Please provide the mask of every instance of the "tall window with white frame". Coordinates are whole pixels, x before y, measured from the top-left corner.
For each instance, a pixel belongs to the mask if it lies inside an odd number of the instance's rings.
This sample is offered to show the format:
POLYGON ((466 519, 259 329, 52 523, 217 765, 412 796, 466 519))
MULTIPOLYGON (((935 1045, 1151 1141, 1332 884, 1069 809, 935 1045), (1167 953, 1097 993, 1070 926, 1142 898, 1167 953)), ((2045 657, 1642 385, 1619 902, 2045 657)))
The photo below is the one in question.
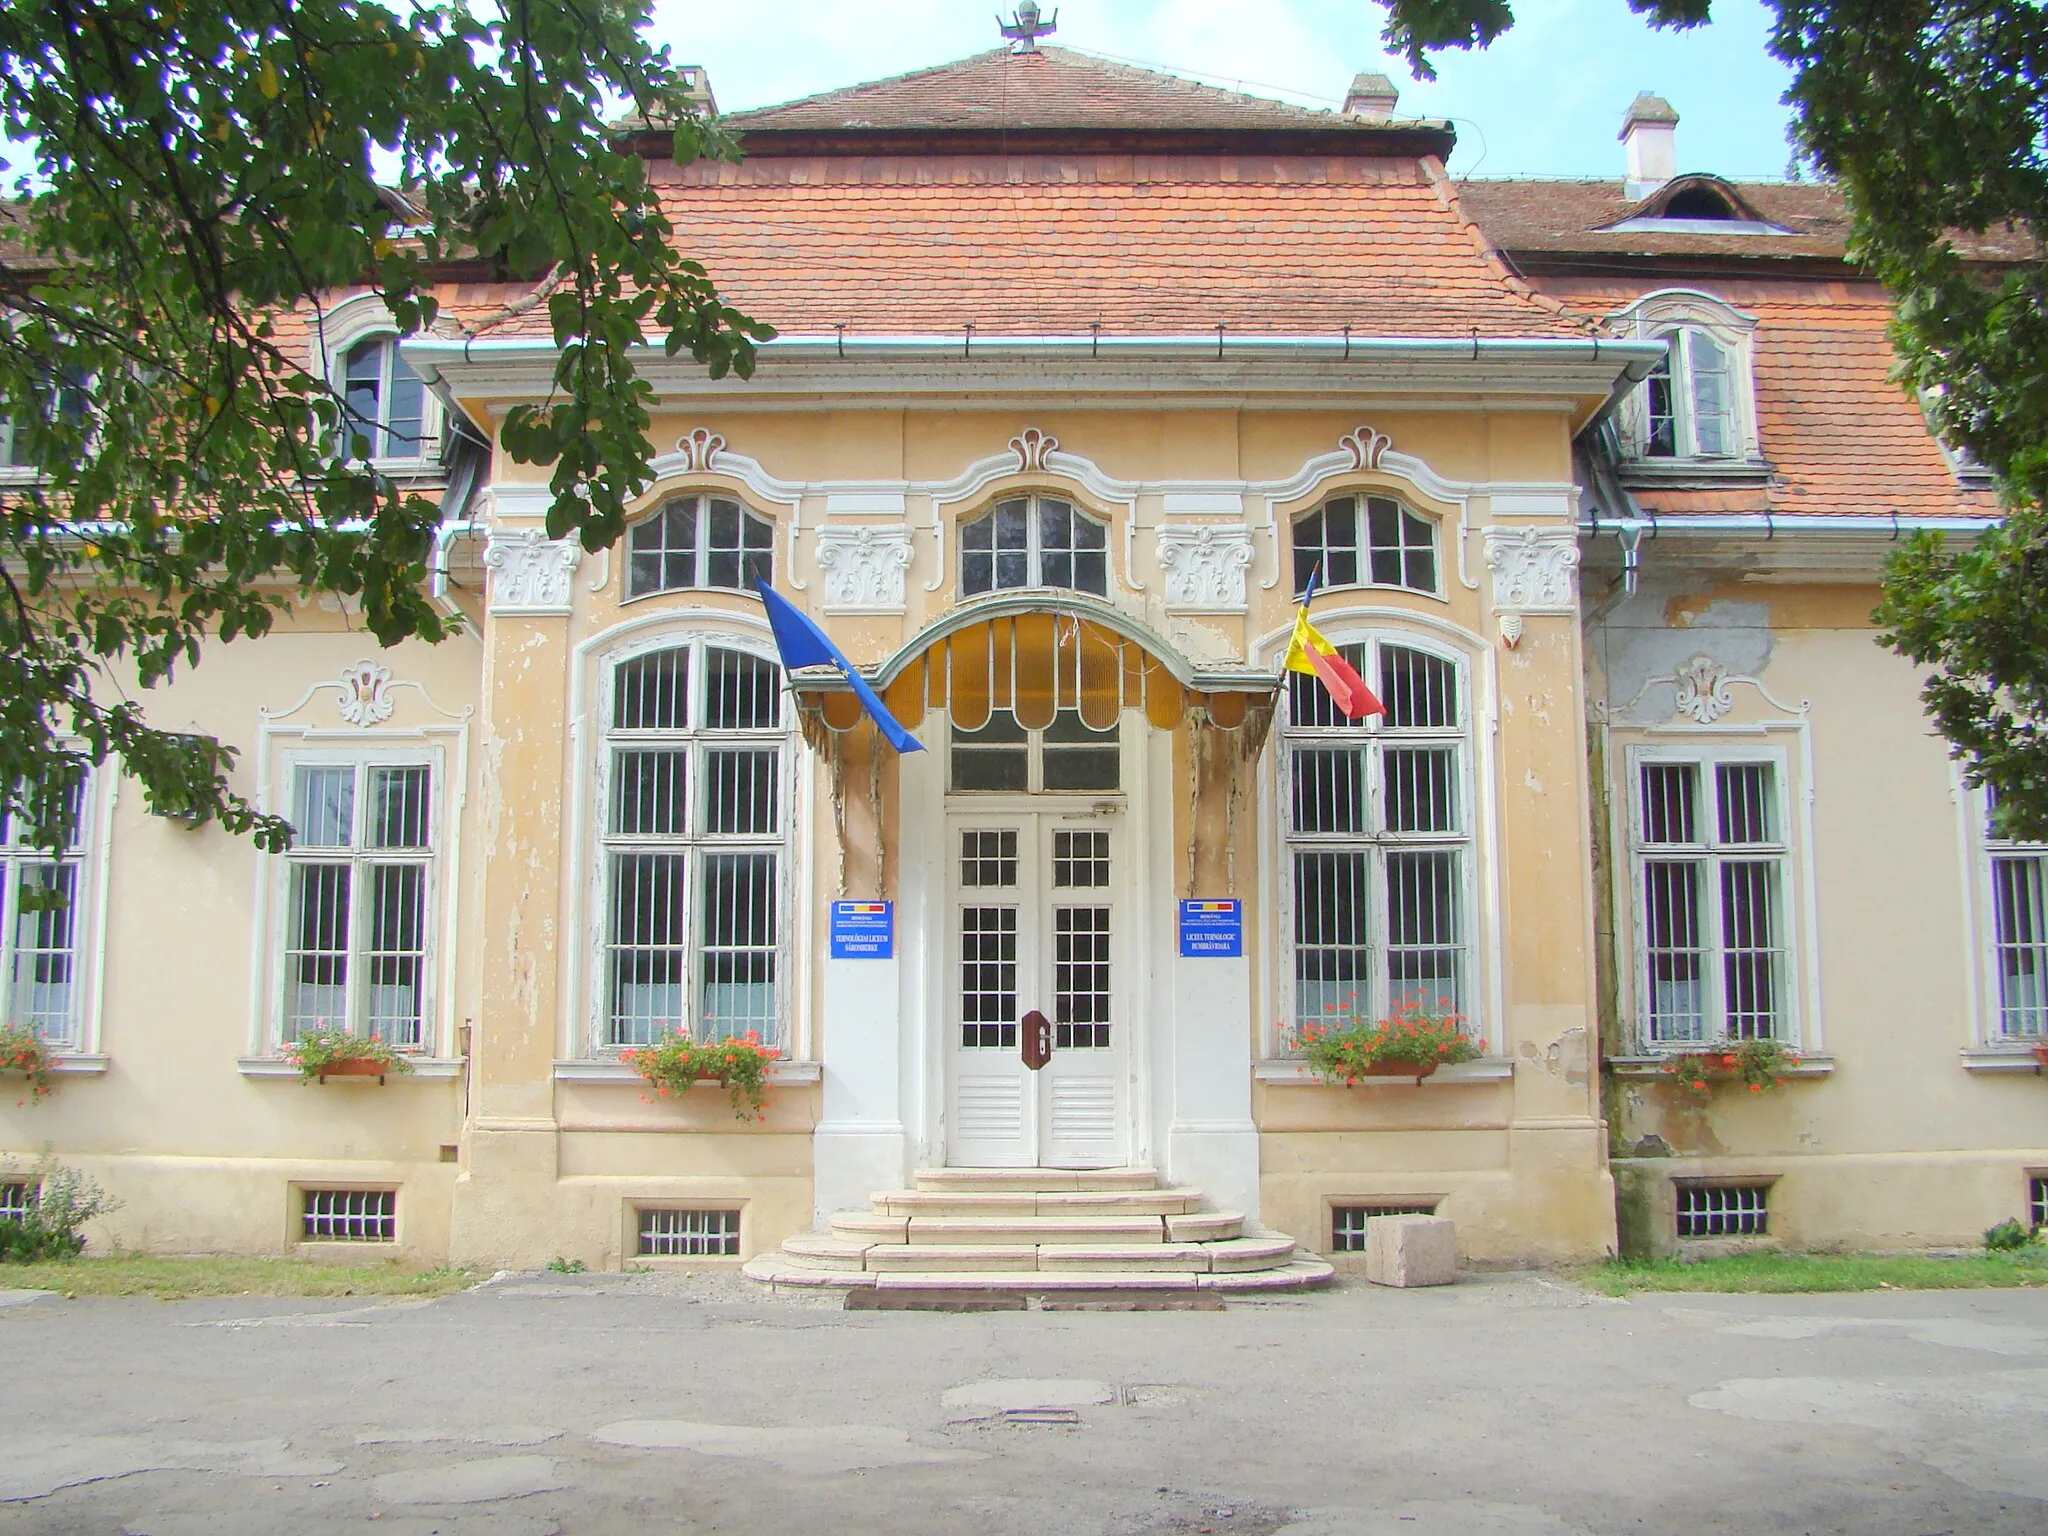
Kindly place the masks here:
POLYGON ((1042 587, 1108 595, 1108 527, 1065 499, 1043 495, 1004 498, 979 517, 961 526, 960 589, 963 598, 1000 590, 1042 587))
POLYGON ((2048 1037, 2048 844, 2023 842, 2002 837, 1996 824, 1996 796, 1987 790, 1983 798, 1991 916, 1991 960, 1996 989, 1998 1038, 2035 1043, 2048 1037))
POLYGON ((343 356, 340 384, 345 412, 338 433, 342 458, 366 457, 377 460, 418 460, 428 457, 428 402, 423 382, 399 351, 398 337, 380 334, 356 341, 343 356))
POLYGON ((0 968, 6 984, 3 1019, 32 1029, 52 1046, 70 1046, 78 1044, 84 889, 84 817, 88 776, 81 774, 49 792, 18 791, 14 799, 0 798, 0 968), (38 839, 39 827, 56 831, 55 839, 38 839))
POLYGON ((1787 907, 1789 847, 1780 762, 1743 751, 1681 753, 1661 751, 1634 754, 1630 823, 1638 900, 1636 929, 1639 1032, 1646 1047, 1677 1046, 1723 1038, 1793 1040, 1790 929, 1787 907))
POLYGON ((340 1028, 382 1039, 400 1051, 426 1050, 430 939, 437 832, 432 761, 397 755, 370 759, 294 761, 290 767, 292 845, 285 855, 283 976, 280 1037, 286 1043, 309 1029, 340 1028))
POLYGON ((1467 769, 1468 727, 1461 666, 1455 660, 1383 638, 1338 648, 1363 677, 1374 678, 1387 714, 1352 723, 1341 715, 1315 678, 1288 673, 1284 798, 1291 879, 1295 1024, 1378 1018, 1402 1003, 1469 1014, 1472 1002, 1469 880, 1472 845, 1467 769))
POLYGON ((1734 391, 1735 361, 1733 350, 1702 327, 1686 326, 1658 333, 1669 349, 1644 382, 1642 452, 1646 457, 1669 459, 1730 458, 1738 452, 1734 391))
POLYGON ((701 639, 635 656, 611 667, 605 752, 603 974, 599 1045, 611 1048, 638 1046, 676 1029, 706 1040, 755 1033, 767 1041, 780 1037, 781 955, 787 842, 782 672, 776 662, 701 639))

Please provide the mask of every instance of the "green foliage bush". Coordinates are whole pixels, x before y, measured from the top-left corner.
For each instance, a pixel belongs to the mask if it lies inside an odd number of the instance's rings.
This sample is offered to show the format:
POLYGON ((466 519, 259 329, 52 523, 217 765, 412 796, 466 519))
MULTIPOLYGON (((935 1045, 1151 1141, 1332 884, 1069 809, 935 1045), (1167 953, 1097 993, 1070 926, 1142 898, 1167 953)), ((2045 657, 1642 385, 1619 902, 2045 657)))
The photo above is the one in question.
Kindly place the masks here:
POLYGON ((22 1182, 29 1195, 23 1216, 0 1219, 0 1263, 28 1263, 76 1258, 87 1243, 82 1229, 86 1223, 119 1208, 119 1202, 111 1199, 91 1177, 56 1163, 47 1147, 39 1160, 28 1170, 19 1170, 12 1163, 0 1164, 0 1184, 22 1182))
POLYGON ((2028 1226, 2016 1219, 2009 1219, 1986 1230, 1983 1235, 1984 1246, 1991 1251, 2010 1251, 2027 1247, 2037 1240, 2040 1229, 2028 1226))

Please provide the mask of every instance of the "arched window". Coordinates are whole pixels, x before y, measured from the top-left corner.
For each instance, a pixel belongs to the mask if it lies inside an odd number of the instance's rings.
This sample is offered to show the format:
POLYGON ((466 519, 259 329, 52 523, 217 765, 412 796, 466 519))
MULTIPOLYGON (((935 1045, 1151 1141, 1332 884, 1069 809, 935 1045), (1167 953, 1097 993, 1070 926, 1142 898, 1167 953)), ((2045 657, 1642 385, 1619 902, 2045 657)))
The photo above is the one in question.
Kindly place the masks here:
POLYGON ((1644 382, 1646 428, 1642 450, 1647 457, 1680 458, 1724 458, 1739 450, 1732 384, 1733 360, 1730 350, 1702 327, 1678 327, 1656 333, 1670 349, 1644 382))
POLYGON ((352 344, 344 355, 340 385, 344 399, 344 415, 339 431, 339 449, 345 459, 365 457, 376 460, 417 460, 429 456, 427 401, 423 382, 401 354, 395 335, 368 336, 352 344))
POLYGON ((963 597, 1011 588, 1053 587, 1107 596, 1108 589, 1107 527, 1066 500, 1035 494, 1000 500, 986 514, 962 525, 960 590, 963 597))
POLYGON ((1391 586, 1432 594, 1439 593, 1437 523, 1414 513, 1390 496, 1349 494, 1333 498, 1293 521, 1295 595, 1303 593, 1319 569, 1318 587, 1391 586))
POLYGON ((1295 1022, 1381 1018, 1402 1001, 1466 1012, 1472 1004, 1470 883, 1473 833, 1467 763, 1469 727, 1461 666, 1444 656, 1386 639, 1338 646, 1343 656, 1377 689, 1387 714, 1357 722, 1346 720, 1314 677, 1288 673, 1284 796, 1291 890, 1295 1022))
POLYGON ((626 596, 630 598, 663 591, 703 587, 750 591, 757 582, 773 584, 773 524, 731 499, 700 494, 672 497, 629 531, 626 596))
POLYGON ((779 1038, 787 830, 782 670, 774 661, 701 639, 632 657, 611 667, 606 708, 603 783, 603 988, 598 1039, 609 1048, 641 1045, 680 1027, 702 1041, 756 1032, 766 1041, 779 1038))

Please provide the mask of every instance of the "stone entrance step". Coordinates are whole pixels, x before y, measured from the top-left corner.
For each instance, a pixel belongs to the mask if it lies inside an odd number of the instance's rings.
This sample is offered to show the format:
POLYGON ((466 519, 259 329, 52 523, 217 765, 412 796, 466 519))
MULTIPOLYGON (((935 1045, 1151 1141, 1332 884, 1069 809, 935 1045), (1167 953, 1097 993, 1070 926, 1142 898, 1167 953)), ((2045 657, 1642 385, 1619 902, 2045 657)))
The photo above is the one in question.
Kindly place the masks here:
POLYGON ((779 1252, 751 1259, 743 1271, 763 1283, 841 1288, 867 1286, 1023 1291, 1196 1287, 1224 1290, 1294 1289, 1326 1284, 1332 1268, 1278 1233, 1246 1235, 1241 1213, 1205 1210, 1199 1189, 1161 1188, 1151 1170, 947 1169, 920 1172, 915 1190, 877 1192, 870 1211, 834 1214, 829 1231, 791 1238, 779 1252))

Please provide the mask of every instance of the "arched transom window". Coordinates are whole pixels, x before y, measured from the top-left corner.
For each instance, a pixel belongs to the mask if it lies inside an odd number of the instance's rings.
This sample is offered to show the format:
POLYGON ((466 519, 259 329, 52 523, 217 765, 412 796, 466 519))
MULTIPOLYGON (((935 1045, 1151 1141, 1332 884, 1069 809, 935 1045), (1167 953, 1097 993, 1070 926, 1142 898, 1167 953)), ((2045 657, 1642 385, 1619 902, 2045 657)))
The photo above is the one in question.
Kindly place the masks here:
POLYGON ((1381 1018, 1402 1001, 1465 1012, 1472 999, 1470 883, 1472 824, 1467 772, 1468 728, 1461 667, 1453 660, 1387 639, 1340 645, 1341 654, 1377 689, 1387 714, 1355 723, 1344 718, 1314 677, 1288 673, 1285 813, 1291 882, 1295 1022, 1381 1018))
POLYGON ((769 659, 700 640, 634 657, 612 667, 605 742, 603 980, 599 1041, 613 1047, 642 1044, 682 1027, 701 1041, 757 1031, 765 1041, 778 1038, 787 833, 781 668, 769 659))
POLYGON ((1440 592, 1436 522, 1416 514, 1393 498, 1381 495, 1351 494, 1335 497, 1294 520, 1294 593, 1303 593, 1314 576, 1320 588, 1370 585, 1398 587, 1431 594, 1440 592))
POLYGON ((773 524, 731 499, 700 494, 672 497, 632 528, 628 536, 628 570, 625 595, 630 598, 663 591, 704 587, 751 591, 757 582, 773 584, 773 524))
POLYGON ((961 525, 961 596, 970 596, 1003 589, 1041 587, 1059 588, 1106 596, 1108 591, 1107 526, 1064 499, 1036 494, 999 500, 985 515, 961 525))

